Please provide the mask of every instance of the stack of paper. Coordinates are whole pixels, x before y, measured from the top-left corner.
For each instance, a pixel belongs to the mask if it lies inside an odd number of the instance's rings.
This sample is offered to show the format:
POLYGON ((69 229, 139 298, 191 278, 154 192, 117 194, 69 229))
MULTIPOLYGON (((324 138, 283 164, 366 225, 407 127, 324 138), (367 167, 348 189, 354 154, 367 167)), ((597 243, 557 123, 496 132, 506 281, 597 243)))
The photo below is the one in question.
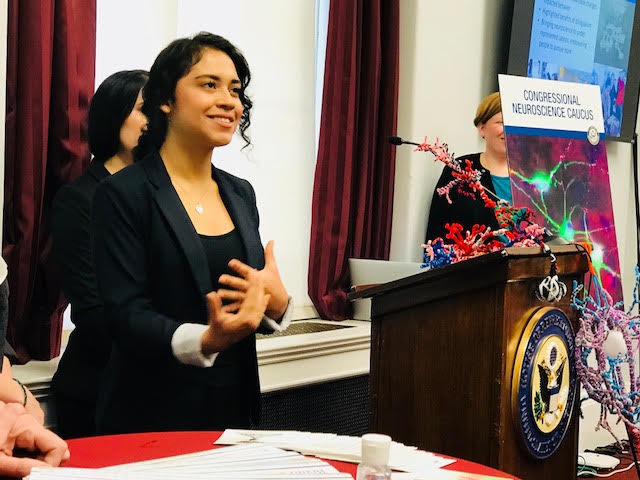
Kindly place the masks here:
MULTIPOLYGON (((250 443, 257 443, 295 451, 307 455, 312 455, 329 459, 360 463, 361 457, 361 437, 356 437, 322 433, 316 433, 293 431, 245 430, 227 429, 215 443, 227 445, 250 443)), ((390 450, 389 466, 395 470, 417 473, 424 472, 430 473, 437 469, 455 462, 455 460, 444 458, 428 452, 420 451, 415 447, 406 446, 400 443, 392 442, 390 450)))
MULTIPOLYGON (((67 468, 34 468, 27 480, 177 480, 181 479, 200 480, 273 479, 306 480, 316 479, 333 480, 352 479, 351 475, 339 472, 332 466, 321 459, 304 457, 301 453, 331 459, 360 463, 361 438, 331 434, 287 431, 226 430, 215 443, 233 446, 189 454, 97 469, 67 468)), ((440 467, 450 464, 454 461, 392 441, 389 464, 391 468, 410 473, 393 473, 392 480, 446 480, 499 479, 494 477, 441 470, 440 467)))
POLYGON ((213 478, 219 480, 254 479, 279 479, 302 480, 316 479, 335 480, 353 479, 349 474, 338 472, 334 467, 323 461, 316 458, 308 458, 295 452, 287 451, 267 445, 253 444, 246 444, 171 457, 98 469, 63 468, 34 468, 27 479, 35 480, 175 480, 183 478, 193 480, 209 480, 213 478))

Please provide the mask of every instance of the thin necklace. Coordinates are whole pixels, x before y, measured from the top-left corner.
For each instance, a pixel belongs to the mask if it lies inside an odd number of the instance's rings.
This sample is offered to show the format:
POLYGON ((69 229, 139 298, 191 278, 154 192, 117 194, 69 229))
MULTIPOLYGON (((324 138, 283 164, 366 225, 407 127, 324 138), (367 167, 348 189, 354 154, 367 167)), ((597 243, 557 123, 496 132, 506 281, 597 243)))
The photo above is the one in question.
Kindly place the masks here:
MULTIPOLYGON (((211 189, 210 184, 205 190, 196 203, 194 207, 197 213, 201 216, 204 212, 204 208, 202 204, 202 201, 207 194, 211 189)), ((194 201, 190 194, 188 190, 186 189, 180 184, 173 179, 177 186, 188 196, 191 201, 194 201)))

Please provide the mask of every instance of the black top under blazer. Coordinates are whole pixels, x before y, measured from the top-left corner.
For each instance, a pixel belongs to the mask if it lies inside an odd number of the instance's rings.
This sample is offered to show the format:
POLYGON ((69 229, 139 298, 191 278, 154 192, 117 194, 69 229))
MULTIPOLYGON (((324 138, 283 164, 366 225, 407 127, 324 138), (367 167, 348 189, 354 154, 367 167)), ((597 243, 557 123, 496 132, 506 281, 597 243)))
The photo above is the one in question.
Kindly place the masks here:
MULTIPOLYGON (((224 406, 249 400, 251 421, 257 425, 260 405, 255 335, 251 334, 232 348, 234 361, 228 361, 229 351, 222 352, 211 369, 181 364, 172 353, 171 338, 181 323, 208 323, 205 296, 213 287, 204 247, 172 184, 159 153, 154 153, 102 182, 96 192, 93 211, 94 243, 97 280, 114 342, 98 404, 97 421, 99 431, 107 433, 145 431, 224 429, 224 406), (245 398, 225 398, 224 394, 240 384, 245 398)), ((261 270, 264 266, 264 253, 258 230, 259 220, 254 191, 250 183, 212 166, 212 176, 217 183, 222 199, 243 242, 248 265, 261 270)))
MULTIPOLYGON (((499 226, 493 210, 486 207, 479 194, 475 193, 475 198, 458 193, 455 187, 451 189, 450 196, 452 203, 448 203, 446 196, 438 194, 437 189, 443 187, 454 179, 451 167, 445 166, 434 190, 429 216, 425 242, 440 237, 447 243, 452 243, 444 237, 448 232, 445 228, 445 223, 460 223, 463 227, 463 235, 465 230, 471 230, 474 225, 483 224, 495 231, 499 226)), ((475 153, 456 158, 465 167, 465 161, 470 159, 473 168, 481 172, 480 182, 485 188, 495 192, 490 172, 481 165, 480 158, 480 153, 475 153)), ((490 198, 494 198, 492 194, 489 194, 490 198)))
POLYGON ((75 326, 52 381, 52 386, 56 394, 71 397, 77 400, 95 404, 97 398, 102 372, 109 357, 111 346, 111 339, 105 324, 102 301, 99 297, 95 278, 90 229, 93 196, 99 183, 110 175, 101 162, 93 160, 83 174, 72 182, 62 187, 55 196, 52 207, 51 229, 54 242, 54 250, 59 267, 62 290, 71 304, 71 319, 75 326))

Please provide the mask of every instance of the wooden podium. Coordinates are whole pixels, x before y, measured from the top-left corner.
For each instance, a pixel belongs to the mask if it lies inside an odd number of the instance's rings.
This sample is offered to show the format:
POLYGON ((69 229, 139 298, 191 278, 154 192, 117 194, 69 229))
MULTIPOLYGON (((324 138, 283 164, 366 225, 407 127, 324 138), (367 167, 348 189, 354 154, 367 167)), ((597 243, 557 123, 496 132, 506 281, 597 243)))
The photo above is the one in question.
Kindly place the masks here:
MULTIPOLYGON (((535 310, 551 304, 537 300, 533 292, 540 281, 550 273, 550 257, 538 248, 511 248, 350 294, 351 299, 371 297, 372 301, 372 320, 370 386, 370 431, 388 434, 395 440, 427 450, 467 459, 505 471, 524 479, 576 479, 577 466, 578 428, 578 398, 577 394, 564 440, 549 458, 538 460, 532 457, 522 443, 522 434, 517 428, 512 415, 511 390, 516 351, 528 319, 535 310)), ((552 248, 558 260, 558 274, 569 290, 556 306, 569 317, 575 333, 578 327, 576 314, 569 305, 573 280, 581 283, 588 268, 588 258, 575 244, 552 248)))

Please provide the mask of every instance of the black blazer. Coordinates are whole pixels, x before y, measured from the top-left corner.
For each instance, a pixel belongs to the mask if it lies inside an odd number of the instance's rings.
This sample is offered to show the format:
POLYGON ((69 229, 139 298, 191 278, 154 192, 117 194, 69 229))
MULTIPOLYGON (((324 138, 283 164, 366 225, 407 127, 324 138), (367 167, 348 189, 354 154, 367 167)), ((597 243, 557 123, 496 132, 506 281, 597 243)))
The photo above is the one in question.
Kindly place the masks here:
MULTIPOLYGON (((153 153, 101 183, 95 195, 93 215, 96 273, 114 343, 98 405, 97 422, 99 431, 112 432, 217 429, 224 428, 224 406, 244 401, 249 404, 252 422, 257 423, 259 410, 259 386, 255 338, 253 334, 219 355, 213 367, 203 368, 181 364, 172 354, 171 338, 181 322, 207 323, 205 295, 213 289, 205 250, 173 186, 159 154, 153 153), (245 398, 226 398, 220 394, 242 383, 245 398)), ((258 231, 259 220, 254 191, 249 182, 212 167, 212 176, 217 182, 222 199, 243 241, 248 265, 260 269, 264 267, 264 254, 258 231)))
POLYGON ((92 203, 94 194, 99 182, 110 175, 102 163, 94 160, 89 165, 85 173, 74 181, 62 187, 55 196, 52 207, 51 229, 54 243, 54 252, 58 262, 63 292, 71 304, 71 319, 75 326, 53 379, 52 386, 55 392, 81 400, 95 403, 102 372, 109 357, 111 342, 104 319, 102 302, 98 294, 95 276, 90 232, 92 203))
MULTIPOLYGON (((445 223, 459 223, 463 226, 464 231, 469 230, 476 224, 483 224, 495 230, 499 227, 495 214, 492 209, 486 207, 482 199, 477 194, 475 199, 458 193, 453 188, 449 194, 453 203, 449 204, 446 197, 438 194, 437 189, 443 187, 453 180, 452 170, 446 165, 434 190, 429 216, 425 242, 440 237, 447 243, 452 243, 444 237, 448 233, 445 227, 445 223)), ((458 157, 464 166, 467 159, 472 161, 473 168, 481 171, 481 185, 495 192, 490 172, 482 167, 479 153, 458 157)))

